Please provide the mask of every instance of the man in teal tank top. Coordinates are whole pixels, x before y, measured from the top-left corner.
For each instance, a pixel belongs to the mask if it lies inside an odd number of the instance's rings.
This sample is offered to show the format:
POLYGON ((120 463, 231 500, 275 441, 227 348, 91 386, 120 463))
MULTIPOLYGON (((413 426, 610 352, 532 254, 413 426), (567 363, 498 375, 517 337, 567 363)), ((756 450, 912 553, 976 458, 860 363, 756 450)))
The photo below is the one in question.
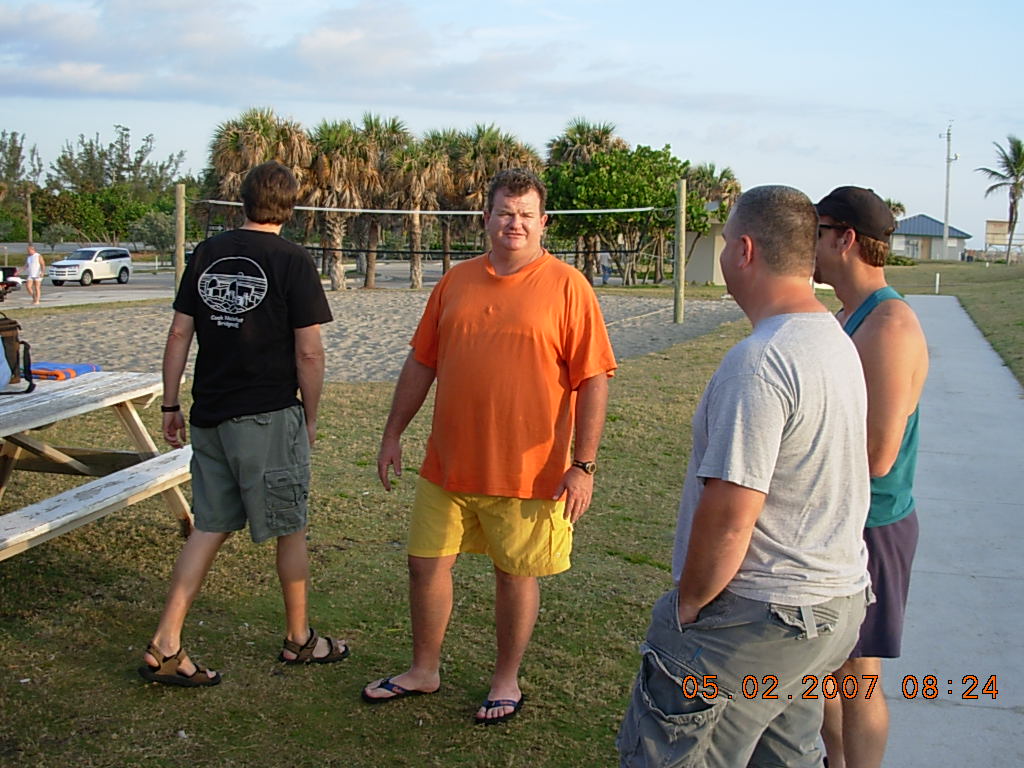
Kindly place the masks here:
POLYGON ((888 711, 881 685, 881 658, 898 658, 911 566, 917 542, 918 527, 912 488, 918 448, 918 403, 928 371, 927 343, 916 316, 897 291, 887 285, 883 268, 896 222, 887 204, 871 190, 847 185, 834 190, 818 203, 819 223, 815 280, 832 285, 843 306, 838 318, 858 349, 865 375, 868 397, 867 449, 871 478, 871 505, 864 534, 869 556, 868 566, 877 602, 869 607, 851 658, 834 674, 839 681, 849 674, 859 680, 861 693, 856 698, 827 700, 822 732, 830 768, 864 768, 881 766, 888 734, 888 711), (878 675, 869 698, 863 678, 878 675))

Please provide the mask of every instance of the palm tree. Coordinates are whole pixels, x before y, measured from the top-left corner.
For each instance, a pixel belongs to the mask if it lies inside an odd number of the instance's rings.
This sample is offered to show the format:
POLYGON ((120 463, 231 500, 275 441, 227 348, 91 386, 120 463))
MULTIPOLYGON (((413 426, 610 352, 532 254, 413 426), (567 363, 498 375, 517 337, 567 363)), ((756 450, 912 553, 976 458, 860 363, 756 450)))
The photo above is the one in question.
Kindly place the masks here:
POLYGON ((216 177, 219 194, 229 200, 236 200, 244 175, 255 166, 270 160, 276 160, 292 170, 300 184, 300 196, 305 197, 308 192, 309 174, 313 151, 308 135, 299 123, 277 117, 272 109, 253 108, 244 112, 237 118, 224 122, 216 128, 210 148, 210 164, 216 177))
MULTIPOLYGON (((433 194, 436 199, 438 207, 443 210, 460 210, 465 203, 465 195, 459 194, 456 175, 461 156, 465 153, 466 144, 463 134, 454 129, 428 131, 421 142, 437 160, 433 194)), ((453 217, 457 220, 467 218, 441 215, 438 222, 441 232, 442 262, 442 273, 446 273, 451 267, 451 244, 453 217)))
MULTIPOLYGON (((362 203, 360 193, 366 166, 365 152, 361 134, 351 121, 331 122, 325 120, 320 123, 310 136, 314 151, 310 172, 310 188, 306 201, 310 206, 336 208, 359 208, 362 203)), ((344 276, 343 242, 349 213, 325 211, 308 219, 307 232, 318 223, 321 235, 321 244, 327 254, 332 291, 347 288, 344 276)))
MULTIPOLYGON (((742 192, 742 188, 732 169, 727 166, 719 170, 714 163, 700 163, 687 169, 685 176, 687 183, 687 196, 694 194, 707 205, 717 203, 718 207, 714 217, 721 221, 726 221, 730 209, 742 192)), ((699 231, 691 241, 686 260, 688 262, 701 235, 699 231)))
POLYGON ((1016 136, 1009 135, 1006 148, 995 142, 997 161, 997 169, 980 167, 975 170, 986 175, 988 179, 995 182, 985 192, 986 197, 997 190, 1007 189, 1009 200, 1007 254, 1007 264, 1010 264, 1014 233, 1018 216, 1018 206, 1024 191, 1024 142, 1016 136))
POLYGON ((434 143, 430 144, 411 138, 405 146, 396 150, 391 159, 398 192, 396 202, 403 208, 412 209, 408 224, 410 255, 410 289, 422 288, 422 228, 420 211, 424 208, 436 208, 438 203, 437 189, 447 171, 447 156, 443 147, 434 143))
POLYGON ((548 142, 548 166, 563 164, 588 164, 594 153, 616 149, 629 149, 628 142, 615 134, 616 126, 612 123, 591 123, 581 116, 570 119, 564 132, 548 142))
MULTIPOLYGON (((396 117, 385 119, 371 113, 364 113, 359 129, 367 163, 362 176, 361 195, 364 207, 382 209, 393 205, 397 196, 397 175, 394 171, 393 155, 410 141, 412 137, 404 123, 396 117)), ((374 288, 377 250, 382 224, 381 214, 362 214, 366 228, 366 257, 364 287, 374 288)))
POLYGON ((906 214, 906 208, 902 202, 889 198, 885 198, 884 202, 890 210, 894 218, 898 219, 906 214))
POLYGON ((694 192, 707 202, 711 203, 718 202, 724 217, 727 211, 739 196, 742 190, 733 170, 728 166, 718 170, 714 163, 703 163, 690 167, 686 174, 688 192, 694 192))

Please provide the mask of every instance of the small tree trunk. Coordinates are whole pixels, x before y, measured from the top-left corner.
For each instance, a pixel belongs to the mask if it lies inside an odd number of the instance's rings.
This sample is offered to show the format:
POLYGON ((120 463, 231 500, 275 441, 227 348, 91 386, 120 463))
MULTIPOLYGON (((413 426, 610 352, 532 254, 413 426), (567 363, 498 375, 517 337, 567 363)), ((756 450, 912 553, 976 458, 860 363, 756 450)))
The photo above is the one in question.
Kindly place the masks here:
POLYGON ((699 240, 702 236, 701 233, 697 232, 691 242, 686 255, 685 259, 685 263, 687 266, 693 254, 695 248, 699 240))
POLYGON ((423 275, 421 249, 421 219, 418 205, 410 217, 410 289, 422 289, 423 275))
POLYGON ((447 217, 443 217, 440 223, 441 227, 442 245, 442 273, 446 274, 451 267, 451 222, 447 217))
POLYGON ((369 222, 367 240, 366 263, 364 283, 364 288, 375 288, 375 280, 377 249, 380 231, 380 224, 376 220, 369 222))
POLYGON ((636 259, 635 254, 630 254, 623 260, 622 275, 622 284, 626 286, 635 284, 635 273, 636 259))
POLYGON ((659 236, 656 245, 655 272, 654 283, 659 284, 663 282, 665 278, 664 269, 664 262, 665 240, 664 236, 659 236))
POLYGON ((344 290, 348 288, 345 277, 344 256, 342 250, 344 237, 345 225, 343 220, 339 221, 332 217, 325 220, 325 226, 327 237, 322 242, 324 249, 332 291, 344 290))
POLYGON ((576 242, 575 267, 580 270, 584 270, 584 264, 585 260, 584 255, 586 248, 583 236, 578 236, 576 242))
POLYGON ((585 275, 592 286, 594 284, 597 271, 597 256, 600 246, 600 241, 599 237, 595 235, 588 236, 588 246, 586 251, 585 270, 585 275))

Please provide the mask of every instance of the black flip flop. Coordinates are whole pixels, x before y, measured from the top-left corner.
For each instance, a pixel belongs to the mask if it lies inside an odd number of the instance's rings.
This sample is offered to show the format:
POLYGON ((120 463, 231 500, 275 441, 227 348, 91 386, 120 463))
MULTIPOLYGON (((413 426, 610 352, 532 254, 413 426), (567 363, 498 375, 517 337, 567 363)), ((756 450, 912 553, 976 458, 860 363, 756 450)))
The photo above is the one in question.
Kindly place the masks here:
POLYGON ((382 680, 374 686, 374 689, 382 689, 394 694, 388 697, 372 697, 367 694, 367 690, 365 687, 361 692, 361 698, 366 702, 372 704, 386 703, 413 696, 430 695, 437 693, 441 687, 432 691, 426 691, 407 689, 397 684, 392 682, 392 678, 389 677, 382 680))
POLYGON ((517 715, 522 708, 525 698, 526 698, 524 693, 518 701, 507 699, 502 699, 494 700, 486 699, 482 702, 481 707, 486 710, 501 707, 513 707, 512 711, 495 718, 480 718, 474 717, 475 724, 480 725, 494 725, 511 719, 517 715))

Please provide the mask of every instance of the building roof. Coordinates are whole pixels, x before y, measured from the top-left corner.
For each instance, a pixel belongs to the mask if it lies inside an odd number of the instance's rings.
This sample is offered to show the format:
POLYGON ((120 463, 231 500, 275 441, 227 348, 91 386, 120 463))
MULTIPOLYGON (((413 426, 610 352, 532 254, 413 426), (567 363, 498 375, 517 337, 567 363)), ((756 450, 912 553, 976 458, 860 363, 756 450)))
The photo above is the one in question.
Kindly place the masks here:
MULTIPOLYGON (((919 214, 899 221, 894 234, 901 235, 935 237, 943 237, 943 222, 924 214, 919 214)), ((973 236, 950 225, 949 230, 949 237, 953 238, 968 239, 973 236)))

